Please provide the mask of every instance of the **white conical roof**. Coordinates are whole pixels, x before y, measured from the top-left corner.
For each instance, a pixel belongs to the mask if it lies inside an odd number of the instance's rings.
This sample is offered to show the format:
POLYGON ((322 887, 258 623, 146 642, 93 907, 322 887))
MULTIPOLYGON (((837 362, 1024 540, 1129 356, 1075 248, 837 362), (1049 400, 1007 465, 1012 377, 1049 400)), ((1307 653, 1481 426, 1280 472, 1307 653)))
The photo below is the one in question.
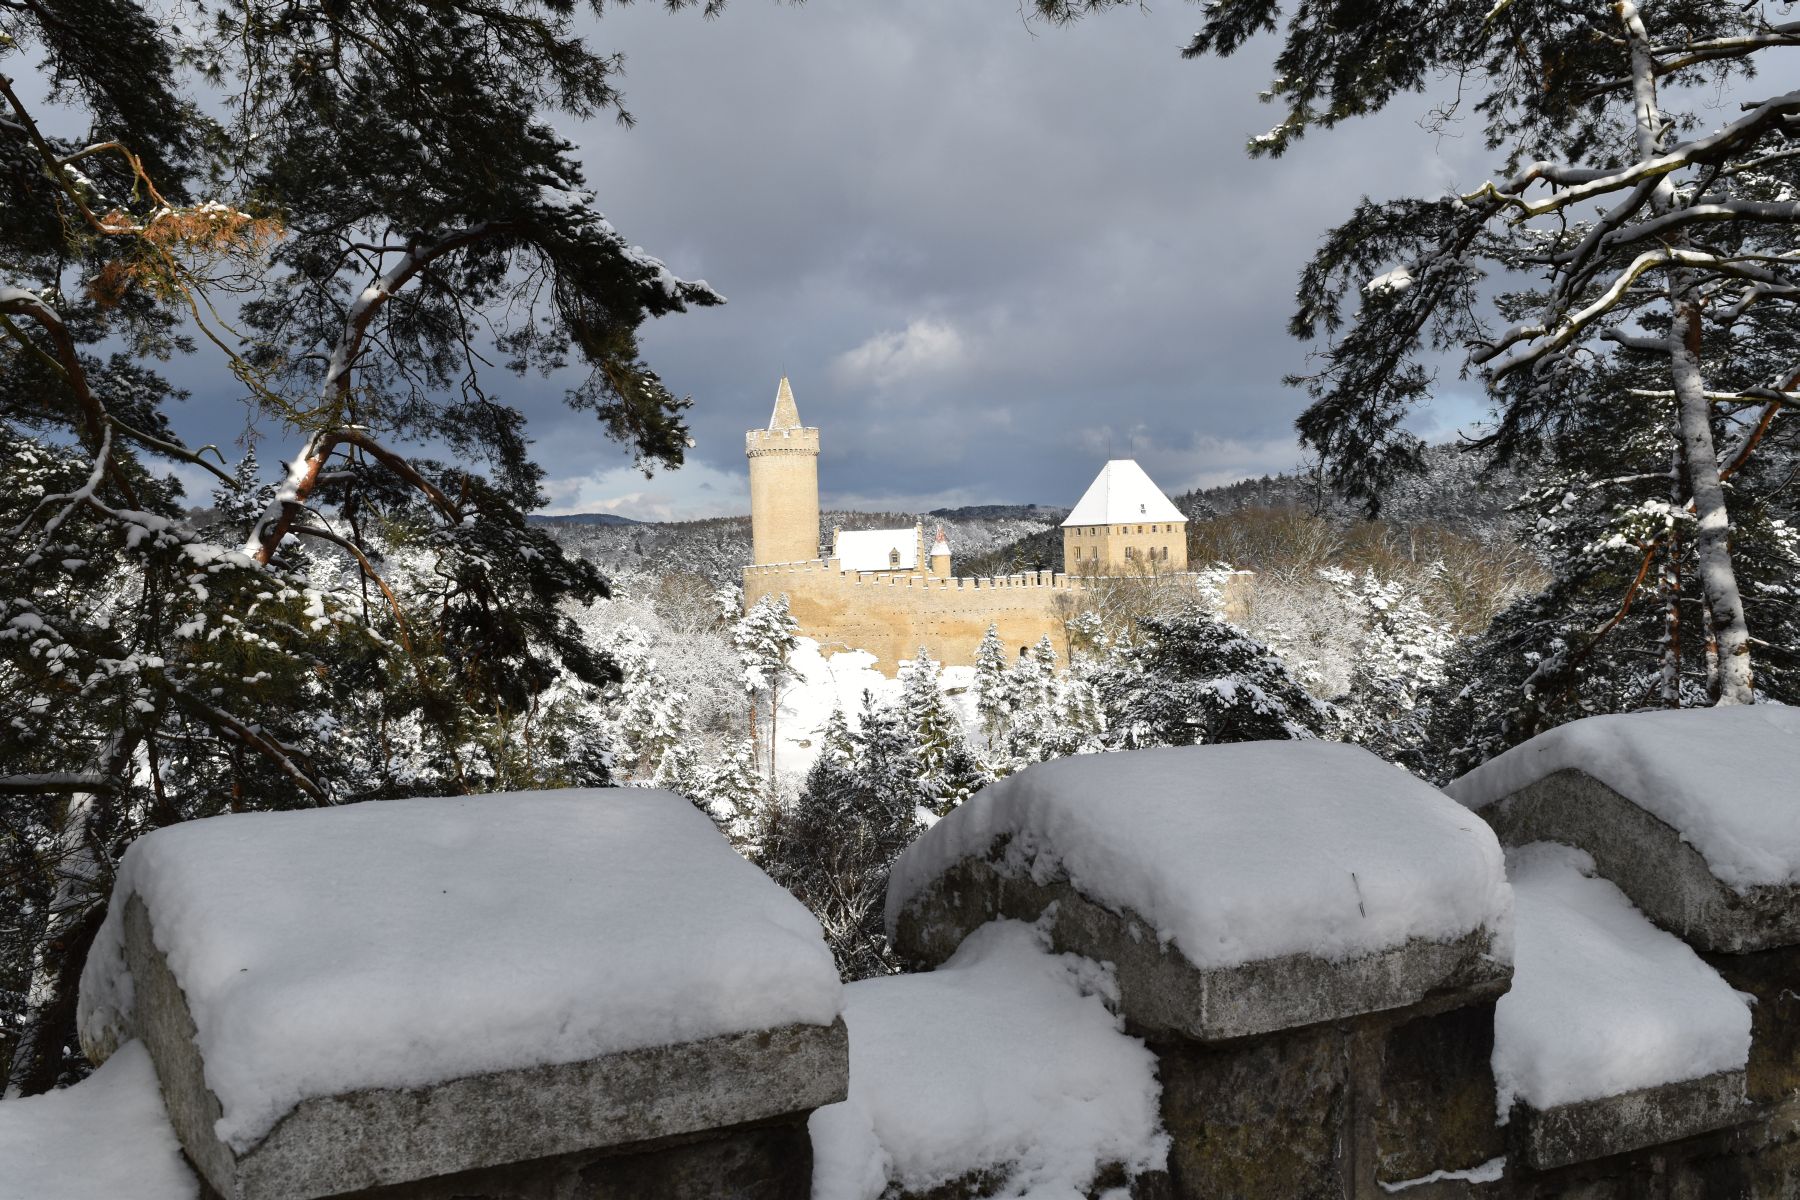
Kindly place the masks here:
POLYGON ((1178 522, 1187 519, 1164 494, 1135 460, 1126 459, 1107 462, 1064 522, 1064 526, 1110 525, 1149 521, 1158 522, 1178 522))

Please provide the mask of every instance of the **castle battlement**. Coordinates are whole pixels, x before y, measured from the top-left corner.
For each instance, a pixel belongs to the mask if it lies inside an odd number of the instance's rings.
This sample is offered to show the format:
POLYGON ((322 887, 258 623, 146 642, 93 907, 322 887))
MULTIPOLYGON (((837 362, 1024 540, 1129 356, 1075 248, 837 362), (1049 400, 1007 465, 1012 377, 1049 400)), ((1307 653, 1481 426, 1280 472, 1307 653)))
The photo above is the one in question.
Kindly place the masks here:
POLYGON ((746 433, 746 456, 778 454, 798 454, 815 455, 819 452, 820 436, 818 428, 809 427, 751 430, 746 433))

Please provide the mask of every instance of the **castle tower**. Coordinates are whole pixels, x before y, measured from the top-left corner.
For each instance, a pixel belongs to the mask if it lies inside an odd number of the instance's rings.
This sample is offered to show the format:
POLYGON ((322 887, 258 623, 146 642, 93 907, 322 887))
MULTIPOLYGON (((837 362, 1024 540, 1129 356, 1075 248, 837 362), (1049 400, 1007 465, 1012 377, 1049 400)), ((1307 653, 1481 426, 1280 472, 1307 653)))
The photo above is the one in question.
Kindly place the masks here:
POLYGON ((819 429, 802 427, 788 379, 784 376, 780 381, 769 427, 749 431, 746 436, 746 452, 749 464, 754 563, 763 564, 809 561, 820 559, 817 466, 819 451, 819 429))
POLYGON ((1186 518, 1134 460, 1111 460, 1105 465, 1063 523, 1066 570, 1071 575, 1112 576, 1181 572, 1187 570, 1186 518))
POLYGON ((949 578, 952 574, 952 554, 943 528, 940 524, 937 528, 934 543, 930 552, 929 561, 930 574, 942 578, 949 578))

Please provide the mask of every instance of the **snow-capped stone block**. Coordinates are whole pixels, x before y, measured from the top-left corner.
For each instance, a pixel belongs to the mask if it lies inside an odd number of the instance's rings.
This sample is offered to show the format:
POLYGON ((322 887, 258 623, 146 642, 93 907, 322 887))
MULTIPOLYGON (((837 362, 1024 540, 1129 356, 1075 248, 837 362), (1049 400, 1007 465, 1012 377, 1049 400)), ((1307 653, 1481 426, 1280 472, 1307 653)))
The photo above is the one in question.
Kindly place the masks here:
POLYGON ((1124 1033, 1106 1003, 1112 984, 1104 967, 1077 956, 1051 953, 1042 930, 1018 921, 999 921, 973 932, 950 960, 934 971, 866 979, 845 988, 845 1020, 849 1027, 852 1069, 849 1099, 813 1113, 810 1123, 814 1148, 814 1196, 826 1200, 879 1200, 894 1188, 907 1195, 1086 1196, 1106 1191, 1107 1182, 1145 1181, 1163 1174, 1169 1141, 1159 1121, 1157 1059, 1142 1041, 1124 1033))
POLYGON ((1579 847, 1593 857, 1602 876, 1612 881, 1655 922, 1705 950, 1741 953, 1800 943, 1800 713, 1800 709, 1775 704, 1599 716, 1571 722, 1519 745, 1448 785, 1448 793, 1482 814, 1509 846, 1549 840, 1579 847))
POLYGON ((790 1117, 843 1098, 848 1081, 838 973, 811 914, 731 849, 706 817, 672 792, 619 788, 372 802, 331 809, 225 816, 170 827, 142 837, 127 852, 81 987, 81 1033, 92 1054, 127 1036, 141 1037, 153 1058, 176 1135, 209 1184, 228 1200, 297 1200, 790 1117))
POLYGON ((1668 1142, 1747 1121, 1758 1114, 1746 1101, 1746 1067, 1751 1046, 1751 1014, 1747 1000, 1679 938, 1654 926, 1612 883, 1594 876, 1594 859, 1572 847, 1540 842, 1508 852, 1509 872, 1515 892, 1515 973, 1513 987, 1496 1005, 1494 1063, 1499 1109, 1520 1121, 1527 1160, 1541 1170, 1668 1142))
POLYGON ((895 866, 887 900, 888 931, 903 955, 926 964, 947 959, 970 931, 999 916, 1033 921, 1049 910, 1055 947, 1115 965, 1123 1013, 1140 1029, 1217 1042, 1461 995, 1467 1002, 1503 991, 1510 976, 1510 898, 1500 847, 1488 827, 1439 792, 1361 749, 1325 742, 1263 742, 1072 757, 1037 765, 982 790, 909 847, 895 866))
POLYGON ((129 1197, 133 1200, 199 1200, 199 1183, 183 1159, 158 1090, 156 1074, 147 1050, 136 1041, 124 1044, 98 1071, 75 1085, 37 1096, 0 1101, 0 1194, 36 1200, 96 1200, 103 1197, 129 1197))

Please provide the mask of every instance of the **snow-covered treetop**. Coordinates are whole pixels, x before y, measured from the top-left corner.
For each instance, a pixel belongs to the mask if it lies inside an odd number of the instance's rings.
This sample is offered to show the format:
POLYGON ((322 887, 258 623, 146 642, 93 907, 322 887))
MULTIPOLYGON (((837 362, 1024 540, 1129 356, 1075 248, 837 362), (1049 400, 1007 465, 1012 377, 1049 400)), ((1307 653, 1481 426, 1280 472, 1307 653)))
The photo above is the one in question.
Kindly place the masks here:
POLYGON ((1134 522, 1185 522, 1186 518, 1157 486, 1134 459, 1108 461, 1063 523, 1063 527, 1118 524, 1134 522))
POLYGON ((1733 888, 1800 883, 1800 803, 1795 803, 1800 770, 1800 707, 1766 704, 1605 715, 1564 724, 1509 750, 1447 785, 1447 793, 1477 811, 1563 769, 1581 770, 1671 826, 1702 855, 1715 876, 1733 888))
POLYGON ((85 1043, 109 1045, 131 1010, 133 984, 123 957, 124 905, 138 895, 192 1015, 208 1084, 223 1105, 218 1135, 239 1150, 253 1146, 301 1100, 358 1089, 422 1086, 471 1074, 584 1060, 619 1051, 798 1023, 828 1025, 840 1012, 839 975, 815 920, 794 898, 741 858, 686 798, 655 789, 570 790, 370 802, 327 809, 222 816, 163 828, 134 842, 120 866, 112 903, 82 979, 80 1020, 85 1043))
POLYGON ((1227 967, 1297 953, 1340 961, 1391 949, 1413 938, 1447 942, 1479 930, 1490 931, 1501 954, 1510 946, 1511 897, 1499 844, 1489 827, 1434 789, 1357 747, 1325 742, 1255 742, 1068 757, 1033 766, 983 789, 927 832, 895 864, 886 907, 891 937, 906 906, 952 865, 1006 845, 1001 866, 1041 880, 1062 879, 1099 904, 1133 911, 1197 967, 1227 967))

